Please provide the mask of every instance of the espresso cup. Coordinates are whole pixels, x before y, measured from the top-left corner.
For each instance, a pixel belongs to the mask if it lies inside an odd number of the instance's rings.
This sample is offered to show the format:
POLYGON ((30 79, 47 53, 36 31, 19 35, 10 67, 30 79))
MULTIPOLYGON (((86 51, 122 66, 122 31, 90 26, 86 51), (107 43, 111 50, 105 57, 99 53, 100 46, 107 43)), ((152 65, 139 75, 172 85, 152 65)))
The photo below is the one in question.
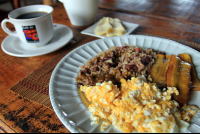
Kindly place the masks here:
POLYGON ((25 6, 14 10, 9 13, 8 16, 9 19, 4 19, 1 24, 3 30, 9 35, 19 37, 19 38, 23 43, 25 45, 32 47, 38 47, 46 45, 52 39, 54 32, 53 22, 52 15, 53 9, 51 6, 45 5, 33 5, 29 6, 25 6), (13 32, 8 29, 6 25, 6 23, 11 23, 14 25, 15 29, 15 31, 13 32))
POLYGON ((58 0, 63 3, 66 11, 68 15, 70 21, 72 25, 77 26, 87 26, 93 24, 95 21, 97 11, 98 7, 98 1, 100 0, 58 0))

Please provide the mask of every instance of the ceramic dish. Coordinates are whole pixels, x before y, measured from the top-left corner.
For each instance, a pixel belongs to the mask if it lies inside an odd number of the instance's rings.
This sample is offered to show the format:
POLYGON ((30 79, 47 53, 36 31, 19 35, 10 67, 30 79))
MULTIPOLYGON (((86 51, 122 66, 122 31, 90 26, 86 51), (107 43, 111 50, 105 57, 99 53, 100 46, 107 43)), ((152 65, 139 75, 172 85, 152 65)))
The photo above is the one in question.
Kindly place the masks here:
POLYGON ((73 38, 73 34, 72 30, 68 27, 64 25, 54 23, 54 35, 52 39, 47 45, 36 48, 37 47, 33 48, 33 47, 31 48, 24 45, 23 44, 19 38, 17 37, 12 36, 8 35, 3 41, 1 45, 3 51, 8 54, 12 56, 19 57, 30 57, 42 55, 47 54, 51 52, 55 51, 66 45, 67 45, 68 42, 73 38))
MULTIPOLYGON (((107 36, 101 36, 94 34, 94 30, 100 21, 97 22, 93 25, 86 29, 81 32, 83 34, 89 35, 92 36, 101 38, 105 38, 107 36)), ((121 22, 124 27, 125 27, 126 33, 123 35, 128 35, 139 26, 138 24, 126 22, 123 21, 121 22)))
MULTIPOLYGON (((91 125, 90 114, 89 110, 85 106, 82 102, 79 96, 75 79, 78 75, 79 70, 79 66, 80 66, 86 63, 86 61, 97 55, 98 52, 104 51, 108 49, 112 46, 122 46, 123 43, 130 44, 136 46, 140 46, 146 48, 152 48, 152 49, 166 52, 168 54, 177 54, 186 52, 191 55, 199 78, 200 78, 200 53, 197 51, 191 48, 170 40, 155 37, 138 35, 126 35, 128 36, 123 36, 107 38, 96 40, 83 45, 79 47, 72 51, 63 58, 58 64, 55 68, 52 74, 50 81, 49 88, 50 99, 54 110, 58 117, 61 121, 67 128, 71 132, 79 132, 96 133, 101 132, 100 127, 101 123, 95 125, 91 125)), ((197 125, 200 125, 200 112, 194 116, 196 117, 191 121, 191 125, 186 132, 200 132, 200 130, 197 125)), ((190 93, 189 104, 197 105, 200 108, 200 91, 193 91, 190 93)), ((120 132, 112 126, 104 132, 120 132)))

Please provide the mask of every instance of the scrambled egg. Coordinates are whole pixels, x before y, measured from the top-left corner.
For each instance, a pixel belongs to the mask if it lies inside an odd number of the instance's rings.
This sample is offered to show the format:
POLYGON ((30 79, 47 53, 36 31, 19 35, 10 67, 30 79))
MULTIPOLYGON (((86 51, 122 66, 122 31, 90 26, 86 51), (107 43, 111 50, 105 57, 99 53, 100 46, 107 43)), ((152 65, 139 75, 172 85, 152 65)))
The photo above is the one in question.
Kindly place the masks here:
POLYGON ((147 83, 145 77, 137 77, 139 78, 132 77, 132 79, 127 81, 125 79, 121 78, 121 85, 120 89, 110 81, 109 82, 97 83, 96 86, 81 86, 80 90, 84 92, 86 97, 91 103, 88 108, 92 114, 91 116, 92 124, 96 124, 103 120, 101 127, 101 131, 105 130, 111 125, 122 131, 127 133, 134 132, 141 132, 164 133, 178 132, 181 130, 186 129, 189 125, 190 118, 199 110, 196 106, 190 106, 188 105, 179 110, 179 104, 175 101, 171 99, 171 95, 174 93, 178 95, 179 94, 178 90, 174 87, 168 87, 168 89, 162 91, 156 87, 156 84, 152 83, 147 83))

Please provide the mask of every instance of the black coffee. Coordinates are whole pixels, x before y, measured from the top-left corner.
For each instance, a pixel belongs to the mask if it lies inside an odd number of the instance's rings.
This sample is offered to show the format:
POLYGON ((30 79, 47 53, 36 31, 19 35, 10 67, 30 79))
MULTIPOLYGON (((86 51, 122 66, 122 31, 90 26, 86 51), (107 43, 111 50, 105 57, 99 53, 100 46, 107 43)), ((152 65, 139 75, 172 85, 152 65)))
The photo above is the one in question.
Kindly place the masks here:
POLYGON ((30 13, 23 14, 17 17, 16 19, 28 19, 40 17, 45 15, 49 13, 43 12, 32 12, 30 13))

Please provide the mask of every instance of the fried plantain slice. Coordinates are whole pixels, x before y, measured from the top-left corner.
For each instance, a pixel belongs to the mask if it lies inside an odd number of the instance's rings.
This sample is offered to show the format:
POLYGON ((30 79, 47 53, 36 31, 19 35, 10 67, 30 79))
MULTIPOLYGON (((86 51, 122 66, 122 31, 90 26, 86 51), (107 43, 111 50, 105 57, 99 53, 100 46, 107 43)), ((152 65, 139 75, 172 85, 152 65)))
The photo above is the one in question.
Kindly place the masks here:
POLYGON ((178 57, 182 60, 191 64, 192 65, 191 72, 191 78, 192 86, 191 90, 194 91, 200 91, 200 82, 197 76, 196 71, 191 58, 189 54, 185 53, 181 53, 183 54, 179 54, 178 57))
POLYGON ((178 57, 176 55, 172 55, 170 59, 169 65, 168 69, 166 73, 166 82, 168 87, 177 87, 177 88, 179 91, 179 95, 177 95, 173 94, 173 98, 178 102, 179 102, 179 104, 183 106, 183 105, 187 103, 190 89, 190 82, 191 78, 190 74, 191 68, 191 64, 187 63, 188 62, 183 61, 178 57))
POLYGON ((151 76, 153 84, 154 83, 156 83, 159 88, 163 88, 166 87, 166 72, 168 68, 171 55, 167 55, 157 54, 157 59, 156 57, 155 62, 152 67, 149 74, 151 76))

